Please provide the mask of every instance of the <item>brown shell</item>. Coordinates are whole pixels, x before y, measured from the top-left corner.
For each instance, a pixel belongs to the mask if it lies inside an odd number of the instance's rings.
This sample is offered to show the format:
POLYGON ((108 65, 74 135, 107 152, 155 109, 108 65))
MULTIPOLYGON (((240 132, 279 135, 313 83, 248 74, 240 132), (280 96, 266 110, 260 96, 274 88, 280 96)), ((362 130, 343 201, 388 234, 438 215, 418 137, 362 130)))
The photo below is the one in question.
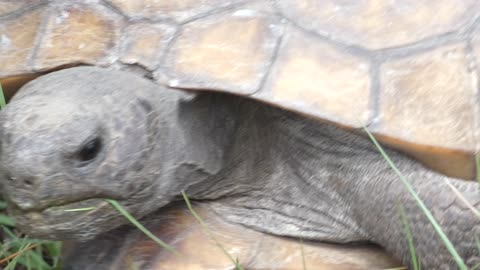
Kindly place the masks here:
POLYGON ((16 75, 35 74, 68 66, 83 64, 140 69, 158 82, 174 88, 218 90, 243 95, 307 115, 334 122, 347 127, 356 128, 366 125, 385 142, 409 152, 428 165, 454 176, 471 179, 475 176, 474 156, 479 139, 478 60, 480 56, 479 3, 474 0, 336 1, 299 0, 251 1, 241 0, 141 0, 82 0, 70 1, 25 0, 0 2, 0 78, 9 78, 16 75))
MULTIPOLYGON (((477 18, 480 13, 477 0, 342 1, 292 0, 260 1, 232 0, 141 0, 82 0, 70 1, 24 0, 0 2, 0 78, 19 84, 12 76, 34 74, 74 65, 85 64, 117 67, 136 67, 150 75, 158 82, 176 88, 217 90, 243 95, 307 115, 334 122, 347 127, 357 128, 366 125, 385 142, 409 152, 428 165, 454 176, 470 179, 475 175, 474 157, 479 139, 478 62, 480 55, 480 29, 477 18)), ((11 85, 2 80, 8 91, 11 85)))
POLYGON ((85 243, 67 243, 65 251, 65 265, 73 264, 78 268, 85 265, 91 265, 94 261, 98 268, 102 265, 109 265, 104 269, 126 270, 133 269, 156 270, 212 270, 235 269, 232 262, 222 249, 226 251, 231 258, 238 259, 239 264, 245 269, 254 270, 268 269, 275 270, 294 270, 298 269, 319 270, 345 270, 402 269, 400 264, 383 252, 380 248, 370 245, 360 245, 352 246, 309 242, 263 234, 239 225, 227 223, 217 216, 206 203, 194 205, 194 209, 209 228, 207 229, 196 220, 183 202, 165 208, 142 221, 155 235, 175 249, 180 255, 176 255, 164 249, 133 227, 126 227, 120 228, 85 243))

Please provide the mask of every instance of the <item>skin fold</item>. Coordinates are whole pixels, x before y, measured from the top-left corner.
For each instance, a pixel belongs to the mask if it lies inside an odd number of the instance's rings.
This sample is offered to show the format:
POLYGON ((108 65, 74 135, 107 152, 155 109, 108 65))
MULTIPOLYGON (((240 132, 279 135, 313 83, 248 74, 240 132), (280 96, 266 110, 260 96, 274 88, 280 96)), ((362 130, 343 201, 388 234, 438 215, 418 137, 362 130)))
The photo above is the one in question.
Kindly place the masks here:
MULTIPOLYGON (((33 236, 50 239, 87 241, 127 222, 106 202, 105 198, 115 199, 137 218, 145 217, 173 201, 179 200, 183 190, 192 200, 208 202, 210 210, 227 222, 269 234, 335 243, 374 242, 407 265, 411 264, 406 235, 398 207, 403 207, 423 269, 455 269, 455 262, 436 232, 401 182, 368 138, 325 123, 243 98, 224 94, 204 93, 193 97, 178 91, 168 90, 147 80, 128 73, 89 67, 79 67, 56 72, 36 79, 20 90, 5 110, 0 113, 2 185, 11 213, 21 229, 33 236), (63 210, 82 207, 96 207, 92 211, 77 213, 63 210)), ((387 149, 389 155, 433 214, 467 265, 472 266, 480 261, 475 240, 480 228, 480 221, 463 201, 454 194, 449 185, 453 185, 473 207, 478 207, 480 200, 478 183, 462 181, 435 173, 399 152, 387 149)))

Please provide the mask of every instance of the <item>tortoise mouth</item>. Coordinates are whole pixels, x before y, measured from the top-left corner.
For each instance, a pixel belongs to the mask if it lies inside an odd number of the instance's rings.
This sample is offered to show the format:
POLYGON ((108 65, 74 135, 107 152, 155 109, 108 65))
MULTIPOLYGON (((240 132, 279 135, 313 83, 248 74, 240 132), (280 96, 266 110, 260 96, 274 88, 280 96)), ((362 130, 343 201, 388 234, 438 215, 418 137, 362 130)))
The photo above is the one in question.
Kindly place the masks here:
POLYGON ((73 219, 79 218, 80 216, 87 215, 91 214, 107 206, 108 202, 103 198, 91 198, 87 199, 81 200, 71 202, 53 205, 39 209, 32 210, 26 211, 20 209, 14 206, 9 208, 11 215, 15 218, 28 217, 33 220, 45 220, 54 219, 59 222, 62 223, 58 218, 64 219, 64 222, 68 222, 73 219))
POLYGON ((79 213, 93 211, 99 207, 104 207, 105 204, 108 204, 104 198, 91 198, 89 199, 79 200, 62 204, 54 205, 45 208, 39 211, 39 212, 47 214, 51 212, 52 213, 61 212, 70 213, 68 212, 74 213, 78 216, 79 213))
POLYGON ((38 215, 42 215, 55 212, 56 213, 61 211, 66 212, 84 212, 92 211, 96 209, 102 201, 107 201, 105 200, 109 198, 97 197, 88 197, 90 198, 85 198, 54 203, 50 203, 48 206, 38 207, 33 207, 30 209, 23 209, 14 203, 10 201, 8 206, 10 214, 15 215, 27 215, 30 213, 34 213, 38 215))
MULTIPOLYGON (((14 207, 9 209, 11 214, 20 230, 31 236, 45 239, 58 240, 81 239, 89 238, 86 234, 97 234, 93 232, 98 230, 103 231, 102 227, 106 227, 104 223, 109 223, 114 219, 120 215, 104 198, 92 198, 88 199, 82 200, 51 206, 38 210, 32 211, 23 211, 14 207)), ((115 227, 110 224, 109 227, 115 227)))

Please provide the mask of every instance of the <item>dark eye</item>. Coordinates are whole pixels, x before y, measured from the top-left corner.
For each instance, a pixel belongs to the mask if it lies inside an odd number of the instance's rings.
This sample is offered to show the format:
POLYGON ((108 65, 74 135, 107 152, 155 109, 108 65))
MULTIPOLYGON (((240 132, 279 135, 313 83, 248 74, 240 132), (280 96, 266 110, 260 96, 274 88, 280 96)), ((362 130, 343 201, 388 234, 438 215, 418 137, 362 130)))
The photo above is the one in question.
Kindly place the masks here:
POLYGON ((86 143, 77 154, 77 159, 83 162, 89 161, 93 159, 97 156, 101 149, 102 145, 100 138, 96 138, 86 143))

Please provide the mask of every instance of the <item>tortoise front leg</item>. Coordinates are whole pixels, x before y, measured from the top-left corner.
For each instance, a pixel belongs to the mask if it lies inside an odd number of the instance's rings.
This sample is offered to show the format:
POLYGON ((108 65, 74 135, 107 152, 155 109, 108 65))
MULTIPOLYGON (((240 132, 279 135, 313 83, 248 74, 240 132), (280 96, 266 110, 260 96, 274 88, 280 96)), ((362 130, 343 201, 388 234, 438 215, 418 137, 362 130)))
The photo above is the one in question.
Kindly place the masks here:
MULTIPOLYGON (((456 269, 456 262, 418 204, 392 169, 386 165, 386 161, 378 159, 375 166, 370 166, 371 170, 361 178, 355 188, 356 192, 352 193, 354 204, 358 207, 354 211, 359 223, 371 236, 373 241, 385 247, 387 251, 401 258, 403 262, 411 266, 412 262, 407 240, 407 236, 400 213, 399 206, 403 207, 412 235, 418 259, 422 265, 430 269, 456 269)), ((390 152, 396 164, 438 222, 461 257, 470 268, 480 262, 479 251, 475 240, 480 230, 480 217, 475 215, 471 208, 453 192, 451 186, 455 187, 472 207, 477 209, 480 205, 480 193, 478 183, 458 180, 438 174, 427 169, 417 163, 394 152, 390 152)))

